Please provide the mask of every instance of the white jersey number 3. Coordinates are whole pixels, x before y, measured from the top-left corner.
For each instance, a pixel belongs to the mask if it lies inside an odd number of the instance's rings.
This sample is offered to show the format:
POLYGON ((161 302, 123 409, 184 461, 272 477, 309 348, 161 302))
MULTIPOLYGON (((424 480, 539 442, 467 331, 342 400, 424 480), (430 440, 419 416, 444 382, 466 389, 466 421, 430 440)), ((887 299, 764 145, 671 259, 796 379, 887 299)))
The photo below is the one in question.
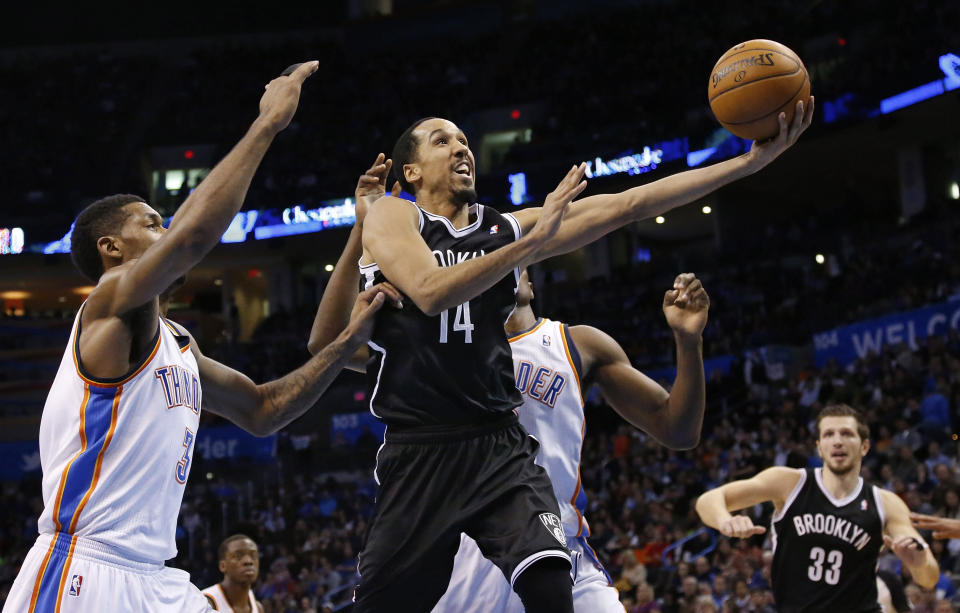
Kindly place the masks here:
POLYGON ((817 582, 823 579, 828 585, 837 585, 839 581, 840 570, 843 560, 842 552, 838 550, 831 550, 828 554, 823 548, 817 547, 813 547, 810 552, 810 558, 812 563, 808 568, 808 578, 812 581, 817 582), (829 567, 824 572, 824 560, 829 567))
MULTIPOLYGON (((468 344, 472 344, 472 333, 474 326, 471 322, 469 301, 457 306, 454 319, 453 332, 464 332, 464 343, 468 344)), ((440 333, 439 342, 444 344, 448 342, 449 315, 449 308, 440 313, 440 333)))

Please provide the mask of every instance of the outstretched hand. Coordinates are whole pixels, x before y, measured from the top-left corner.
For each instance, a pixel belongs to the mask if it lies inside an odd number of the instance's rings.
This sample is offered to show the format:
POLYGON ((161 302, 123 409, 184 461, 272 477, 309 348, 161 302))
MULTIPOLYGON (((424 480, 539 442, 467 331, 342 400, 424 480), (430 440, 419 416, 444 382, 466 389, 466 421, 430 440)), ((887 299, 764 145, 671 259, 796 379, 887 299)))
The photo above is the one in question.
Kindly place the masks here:
POLYGON ((305 80, 317 70, 320 62, 314 61, 301 63, 289 76, 282 75, 270 81, 265 87, 265 92, 260 101, 260 119, 275 133, 279 132, 288 126, 297 109, 302 86, 305 80))
POLYGON ((676 277, 672 289, 664 293, 663 310, 668 323, 675 332, 684 336, 699 339, 707 322, 710 299, 700 280, 692 273, 683 273, 676 277))
MULTIPOLYGON (((392 160, 386 158, 385 153, 380 153, 370 168, 366 170, 364 174, 359 177, 355 192, 357 224, 361 224, 370 206, 379 198, 386 194, 386 184, 392 165, 392 160)), ((402 190, 399 181, 396 181, 391 190, 391 196, 398 196, 402 190)))
POLYGON ((789 127, 786 118, 786 114, 781 112, 778 117, 779 127, 779 132, 776 137, 762 142, 758 141, 754 142, 749 153, 750 159, 757 165, 757 171, 770 163, 795 143, 803 132, 812 124, 815 103, 814 97, 810 96, 806 103, 801 100, 796 103, 794 118, 789 127))
POLYGON ((938 539, 949 539, 960 538, 960 520, 910 512, 910 518, 913 526, 919 530, 931 530, 933 538, 938 539))
POLYGON ((572 201, 583 192, 588 183, 584 178, 586 167, 585 162, 572 167, 554 191, 547 196, 536 223, 528 235, 534 240, 543 242, 553 237, 559 228, 563 217, 572 201))
POLYGON ((351 314, 349 323, 343 332, 350 341, 361 345, 370 340, 376 320, 375 315, 381 309, 385 302, 389 301, 395 308, 402 308, 402 294, 389 283, 379 283, 363 291, 358 295, 351 314))

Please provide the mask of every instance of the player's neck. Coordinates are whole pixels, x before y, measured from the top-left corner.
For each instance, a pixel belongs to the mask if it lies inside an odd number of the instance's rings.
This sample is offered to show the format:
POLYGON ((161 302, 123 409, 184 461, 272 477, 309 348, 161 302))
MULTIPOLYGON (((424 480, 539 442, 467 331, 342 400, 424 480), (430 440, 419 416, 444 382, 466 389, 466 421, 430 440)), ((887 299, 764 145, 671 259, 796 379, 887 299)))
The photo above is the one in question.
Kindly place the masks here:
POLYGON ((858 466, 842 475, 838 475, 825 466, 822 471, 822 477, 823 485, 834 498, 841 499, 845 498, 851 494, 859 485, 860 473, 860 467, 858 466))
POLYGON ((520 333, 533 327, 536 323, 537 319, 530 304, 522 307, 518 306, 505 324, 505 329, 508 336, 520 333))
POLYGON ((461 229, 471 223, 469 205, 469 203, 457 202, 451 198, 450 193, 445 193, 441 194, 429 192, 417 193, 417 205, 428 212, 445 217, 450 221, 454 228, 461 229))
POLYGON ((225 576, 223 580, 220 584, 231 605, 237 605, 247 602, 247 596, 248 592, 251 588, 251 583, 242 583, 236 582, 225 576))

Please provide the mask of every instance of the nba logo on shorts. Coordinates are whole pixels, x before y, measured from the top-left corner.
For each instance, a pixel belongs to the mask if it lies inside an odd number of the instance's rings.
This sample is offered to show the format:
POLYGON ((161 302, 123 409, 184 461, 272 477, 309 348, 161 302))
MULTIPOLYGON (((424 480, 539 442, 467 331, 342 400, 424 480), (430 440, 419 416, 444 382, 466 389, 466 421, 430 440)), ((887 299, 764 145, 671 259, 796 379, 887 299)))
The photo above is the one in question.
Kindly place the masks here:
POLYGON ((562 545, 566 545, 566 540, 559 517, 552 513, 541 513, 539 516, 543 524, 562 545))
POLYGON ((69 595, 74 596, 79 596, 80 591, 83 578, 81 575, 74 574, 71 579, 70 586, 69 595))

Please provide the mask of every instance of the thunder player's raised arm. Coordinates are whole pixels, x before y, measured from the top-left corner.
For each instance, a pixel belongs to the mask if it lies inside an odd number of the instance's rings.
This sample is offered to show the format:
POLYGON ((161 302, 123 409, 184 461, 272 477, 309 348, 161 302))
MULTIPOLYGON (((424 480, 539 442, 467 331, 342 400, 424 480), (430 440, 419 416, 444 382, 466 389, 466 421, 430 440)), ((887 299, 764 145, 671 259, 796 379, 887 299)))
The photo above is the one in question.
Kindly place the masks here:
MULTIPOLYGON (((415 205, 401 198, 387 196, 378 200, 367 214, 363 230, 363 264, 376 264, 387 279, 429 317, 471 300, 501 280, 515 268, 543 259, 542 247, 555 233, 568 206, 586 187, 584 177, 585 165, 572 167, 558 186, 547 198, 536 220, 518 239, 490 253, 441 267, 419 232, 420 213, 415 205)), ((446 216, 455 231, 470 224, 468 202, 451 201, 450 194, 457 198, 464 192, 459 183, 470 181, 470 201, 474 197, 472 181, 475 164, 464 134, 451 122, 441 119, 429 119, 414 126, 409 135, 411 142, 410 160, 398 171, 402 182, 416 193, 419 207, 446 216)))
POLYGON ((242 204, 253 175, 274 137, 289 124, 297 108, 302 84, 317 68, 318 62, 306 62, 290 75, 276 78, 268 84, 260 102, 260 113, 247 132, 233 149, 210 173, 182 205, 172 219, 169 230, 164 230, 161 217, 138 197, 126 197, 127 202, 105 216, 120 218, 119 230, 105 235, 92 236, 91 249, 76 235, 100 234, 105 215, 80 215, 74 231, 74 258, 83 271, 98 282, 83 306, 79 352, 88 373, 101 378, 115 378, 126 373, 156 332, 158 309, 155 298, 180 279, 213 248, 242 204), (154 302, 145 317, 131 316, 134 310, 148 305, 154 302))
MULTIPOLYGON (((755 173, 769 164, 795 143, 812 122, 814 103, 812 95, 806 104, 799 100, 792 124, 788 127, 784 113, 779 116, 780 131, 777 137, 764 143, 754 142, 750 151, 737 157, 706 167, 683 172, 615 194, 602 194, 586 197, 570 206, 557 233, 540 251, 542 258, 568 252, 590 243, 602 236, 629 223, 658 215, 701 198, 727 184, 755 173)), ((534 207, 517 211, 515 215, 524 230, 534 226, 542 210, 534 207)))
POLYGON ((664 294, 663 311, 675 337, 677 358, 677 375, 670 392, 632 366, 624 350, 612 337, 600 330, 589 326, 570 326, 570 333, 583 361, 583 378, 595 382, 607 402, 629 423, 647 432, 667 447, 674 449, 691 449, 698 443, 705 409, 705 384, 702 351, 702 333, 707 322, 709 298, 699 279, 692 272, 676 276, 673 288, 664 294))

